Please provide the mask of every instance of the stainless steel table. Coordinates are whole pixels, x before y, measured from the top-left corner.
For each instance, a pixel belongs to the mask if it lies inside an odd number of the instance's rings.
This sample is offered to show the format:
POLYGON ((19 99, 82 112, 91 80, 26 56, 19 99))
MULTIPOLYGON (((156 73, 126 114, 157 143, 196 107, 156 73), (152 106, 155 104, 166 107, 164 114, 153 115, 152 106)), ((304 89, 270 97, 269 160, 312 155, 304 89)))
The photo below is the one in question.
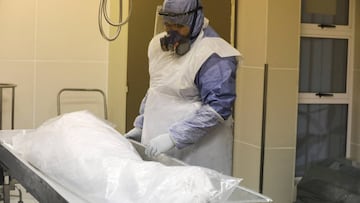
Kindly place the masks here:
MULTIPOLYGON (((12 136, 19 134, 25 134, 30 130, 0 130, 0 164, 6 167, 6 172, 17 180, 29 192, 40 202, 63 203, 72 202, 79 203, 87 203, 84 199, 66 188, 65 188, 49 177, 34 167, 12 149, 12 136)), ((268 197, 242 186, 238 185, 225 203, 269 203, 273 201, 268 197)), ((131 140, 132 144, 144 161, 156 161, 168 166, 185 166, 188 165, 179 160, 168 156, 164 154, 162 154, 155 159, 148 158, 145 154, 145 146, 139 143, 131 140)), ((9 186, 6 187, 4 203, 10 203, 9 186)))

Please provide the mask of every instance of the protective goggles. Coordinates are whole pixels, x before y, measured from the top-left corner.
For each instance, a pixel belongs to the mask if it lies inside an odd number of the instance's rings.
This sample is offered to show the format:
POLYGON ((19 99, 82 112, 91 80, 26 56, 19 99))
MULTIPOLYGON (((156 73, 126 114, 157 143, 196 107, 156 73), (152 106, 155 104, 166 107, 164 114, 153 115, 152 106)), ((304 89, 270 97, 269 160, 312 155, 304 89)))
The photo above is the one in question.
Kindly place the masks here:
POLYGON ((182 13, 167 12, 163 11, 159 11, 159 15, 163 16, 174 17, 179 17, 188 15, 193 13, 197 11, 202 9, 202 7, 200 6, 192 10, 182 13))
POLYGON ((195 14, 196 16, 196 11, 197 11, 203 8, 200 6, 201 7, 197 7, 194 9, 183 13, 165 12, 164 10, 160 10, 158 14, 163 17, 163 21, 165 22, 169 22, 172 24, 179 24, 184 25, 191 26, 192 23, 190 19, 191 19, 191 14, 195 14))

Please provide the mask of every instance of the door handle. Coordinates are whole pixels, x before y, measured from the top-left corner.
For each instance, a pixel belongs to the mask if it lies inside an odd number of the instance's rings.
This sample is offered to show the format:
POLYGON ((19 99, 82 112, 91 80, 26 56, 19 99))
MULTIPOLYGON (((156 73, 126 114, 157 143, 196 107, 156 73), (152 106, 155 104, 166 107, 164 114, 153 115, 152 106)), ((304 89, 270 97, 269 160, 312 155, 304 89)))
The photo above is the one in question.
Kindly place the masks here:
POLYGON ((321 98, 322 97, 331 97, 334 95, 331 93, 323 93, 319 92, 315 94, 317 96, 321 98))
POLYGON ((336 28, 336 25, 328 24, 319 24, 318 27, 323 28, 321 29, 326 28, 336 28))

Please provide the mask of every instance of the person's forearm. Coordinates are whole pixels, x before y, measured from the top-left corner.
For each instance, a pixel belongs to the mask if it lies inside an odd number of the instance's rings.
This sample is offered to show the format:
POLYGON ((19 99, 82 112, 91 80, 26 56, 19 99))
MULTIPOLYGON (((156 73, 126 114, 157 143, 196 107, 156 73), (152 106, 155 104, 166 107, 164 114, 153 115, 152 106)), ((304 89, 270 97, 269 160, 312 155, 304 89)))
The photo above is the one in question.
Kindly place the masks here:
POLYGON ((202 137, 207 135, 209 131, 220 123, 224 121, 222 117, 211 107, 208 105, 203 105, 200 109, 196 111, 193 115, 186 119, 176 123, 171 126, 169 130, 172 137, 175 142, 176 148, 181 149, 187 146, 195 143, 202 137))

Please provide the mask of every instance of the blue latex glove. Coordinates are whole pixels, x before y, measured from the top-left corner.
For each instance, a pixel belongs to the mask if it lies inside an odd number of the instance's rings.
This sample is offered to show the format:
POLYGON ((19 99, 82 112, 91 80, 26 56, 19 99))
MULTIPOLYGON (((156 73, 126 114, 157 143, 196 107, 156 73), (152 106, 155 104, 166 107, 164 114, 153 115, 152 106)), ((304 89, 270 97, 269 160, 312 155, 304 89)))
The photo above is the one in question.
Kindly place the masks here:
POLYGON ((126 138, 134 140, 138 142, 141 142, 142 130, 143 129, 137 128, 136 127, 132 129, 125 134, 125 136, 126 138))
POLYGON ((150 141, 145 150, 145 154, 149 157, 155 157, 159 155, 159 154, 167 151, 174 147, 175 145, 172 139, 169 134, 162 134, 150 140, 150 141))

